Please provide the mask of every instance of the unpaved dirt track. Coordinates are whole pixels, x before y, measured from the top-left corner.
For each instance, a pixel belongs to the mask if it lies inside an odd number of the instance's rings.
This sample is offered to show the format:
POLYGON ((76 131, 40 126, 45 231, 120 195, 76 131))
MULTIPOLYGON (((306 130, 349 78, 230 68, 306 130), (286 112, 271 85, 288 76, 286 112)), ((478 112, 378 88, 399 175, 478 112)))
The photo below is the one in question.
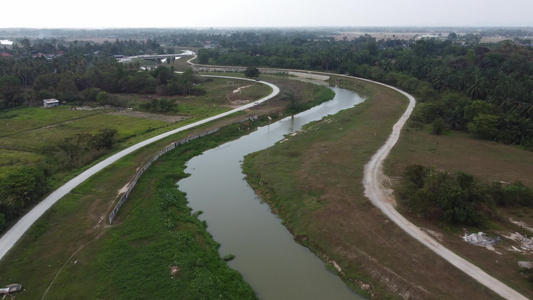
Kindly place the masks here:
MULTIPOLYGON (((48 196, 23 217, 8 231, 0 238, 0 261, 4 256, 14 245, 38 218, 42 216, 50 207, 76 187, 95 174, 128 154, 149 144, 174 134, 209 122, 252 107, 259 103, 266 101, 276 96, 280 91, 278 87, 270 83, 262 81, 257 81, 269 86, 273 89, 271 94, 261 99, 239 107, 221 114, 172 130, 146 140, 121 151, 109 157, 93 166, 69 181, 48 196)), ((225 78, 250 81, 256 82, 255 80, 242 78, 219 76, 209 76, 207 77, 225 78)))
POLYGON ((460 257, 439 243, 396 211, 393 200, 392 191, 383 185, 385 177, 382 171, 383 163, 392 148, 396 143, 399 138, 401 130, 411 113, 415 105, 415 101, 414 97, 394 87, 375 82, 375 83, 386 86, 397 91, 406 96, 409 100, 408 108, 398 121, 393 127, 393 131, 384 145, 376 153, 365 167, 363 182, 365 190, 365 194, 370 200, 377 207, 395 223, 406 232, 446 260, 476 280, 502 297, 509 299, 528 299, 522 295, 466 260, 460 257))

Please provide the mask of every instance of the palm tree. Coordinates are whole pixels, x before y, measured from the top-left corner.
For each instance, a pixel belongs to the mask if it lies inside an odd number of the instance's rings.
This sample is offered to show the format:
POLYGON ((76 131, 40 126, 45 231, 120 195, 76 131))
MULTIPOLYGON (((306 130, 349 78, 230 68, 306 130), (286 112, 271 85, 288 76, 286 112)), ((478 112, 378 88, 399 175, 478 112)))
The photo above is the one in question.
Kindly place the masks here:
POLYGON ((474 74, 474 80, 473 82, 467 90, 467 94, 473 99, 477 99, 481 100, 485 99, 485 98, 487 94, 487 89, 485 85, 484 81, 479 75, 478 71, 477 70, 474 74))

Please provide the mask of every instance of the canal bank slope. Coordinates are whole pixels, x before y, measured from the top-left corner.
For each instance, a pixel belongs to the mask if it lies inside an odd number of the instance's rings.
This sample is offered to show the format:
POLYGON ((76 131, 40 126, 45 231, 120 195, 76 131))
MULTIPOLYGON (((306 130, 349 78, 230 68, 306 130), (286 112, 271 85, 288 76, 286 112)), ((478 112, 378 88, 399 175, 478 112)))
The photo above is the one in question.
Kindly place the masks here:
MULTIPOLYGON (((390 136, 390 129, 399 119, 406 120, 414 105, 414 99, 408 104, 408 98, 389 88, 344 77, 336 82, 342 87, 360 89, 371 95, 371 100, 361 106, 316 123, 285 142, 247 158, 244 167, 249 182, 280 216, 299 242, 309 247, 331 265, 350 284, 369 296, 426 299, 450 298, 495 299, 499 298, 486 286, 479 283, 486 274, 477 273, 475 281, 415 240, 398 227, 390 223, 390 219, 384 216, 378 208, 384 198, 379 198, 376 206, 369 205, 363 186, 356 182, 363 182, 363 167, 390 136)), ((379 185, 377 193, 383 193, 381 183, 383 177, 366 178, 370 185, 374 182, 379 185)), ((367 167, 381 175, 379 162, 367 167)), ((397 139, 402 125, 398 123, 391 139, 397 139)), ((504 292, 504 297, 521 296, 504 292)))

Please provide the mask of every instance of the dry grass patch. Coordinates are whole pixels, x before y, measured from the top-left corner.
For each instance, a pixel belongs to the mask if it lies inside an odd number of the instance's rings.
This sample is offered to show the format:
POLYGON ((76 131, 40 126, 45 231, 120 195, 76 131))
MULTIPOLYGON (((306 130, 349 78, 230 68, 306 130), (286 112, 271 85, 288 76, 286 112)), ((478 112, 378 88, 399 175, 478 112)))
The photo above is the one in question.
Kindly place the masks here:
MULTIPOLYGON (((392 127, 406 107, 407 100, 391 90, 365 83, 365 91, 373 96, 364 103, 354 108, 308 126, 300 133, 285 142, 246 158, 245 169, 249 181, 280 216, 299 242, 309 247, 327 262, 342 269, 341 277, 363 294, 377 298, 431 299, 497 299, 494 294, 414 240, 386 218, 377 208, 373 207, 364 195, 362 180, 364 166, 389 135, 392 127)), ((355 86, 350 82, 345 82, 348 88, 355 86)))
MULTIPOLYGON (((519 180, 529 187, 533 187, 533 178, 531 171, 533 167, 533 153, 515 147, 482 140, 473 139, 465 133, 454 132, 453 134, 441 136, 432 135, 421 129, 417 130, 408 127, 402 132, 402 136, 386 162, 386 171, 396 183, 406 165, 417 164, 434 167, 449 172, 465 171, 487 182, 514 182, 519 180)), ((421 218, 406 211, 402 213, 417 225, 435 232, 442 237, 441 242, 455 252, 471 261, 483 269, 488 273, 499 279, 528 297, 533 297, 532 285, 521 272, 518 261, 533 261, 533 251, 524 251, 520 249, 520 243, 504 237, 519 231, 522 235, 532 236, 533 232, 529 232, 526 227, 533 227, 533 212, 531 208, 508 209, 498 208, 499 218, 492 220, 489 228, 455 228, 448 225, 435 223, 421 218), (489 236, 502 238, 501 242, 494 246, 494 249, 467 244, 462 238, 465 233, 476 233, 480 231, 487 232, 489 236), (510 221, 523 222, 523 227, 510 221), (512 247, 521 250, 516 252, 512 247)))

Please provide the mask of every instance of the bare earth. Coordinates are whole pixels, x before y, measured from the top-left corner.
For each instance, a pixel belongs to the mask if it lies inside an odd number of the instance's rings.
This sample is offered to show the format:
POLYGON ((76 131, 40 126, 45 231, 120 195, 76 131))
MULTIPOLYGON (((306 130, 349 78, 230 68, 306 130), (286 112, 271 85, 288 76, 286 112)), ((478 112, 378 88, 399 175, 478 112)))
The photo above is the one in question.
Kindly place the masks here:
POLYGON ((382 170, 383 163, 392 148, 398 140, 402 128, 409 117, 415 105, 415 99, 410 95, 393 87, 389 86, 388 87, 398 91, 409 98, 410 103, 407 109, 398 122, 394 125, 392 133, 387 141, 372 158, 365 168, 363 183, 365 188, 365 194, 371 201, 378 208, 403 230, 449 262, 499 295, 506 299, 527 299, 527 298, 491 276, 476 266, 455 254, 443 246, 425 232, 406 219, 396 211, 392 194, 392 191, 384 186, 385 177, 382 170))

